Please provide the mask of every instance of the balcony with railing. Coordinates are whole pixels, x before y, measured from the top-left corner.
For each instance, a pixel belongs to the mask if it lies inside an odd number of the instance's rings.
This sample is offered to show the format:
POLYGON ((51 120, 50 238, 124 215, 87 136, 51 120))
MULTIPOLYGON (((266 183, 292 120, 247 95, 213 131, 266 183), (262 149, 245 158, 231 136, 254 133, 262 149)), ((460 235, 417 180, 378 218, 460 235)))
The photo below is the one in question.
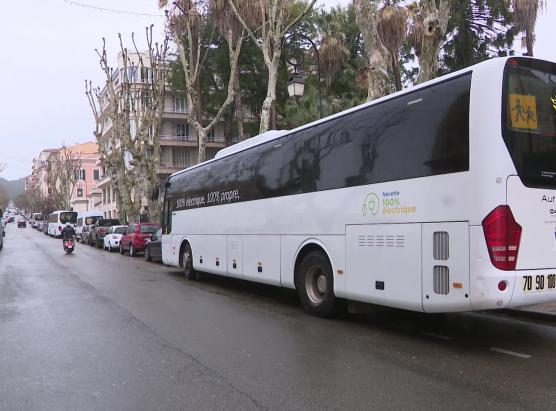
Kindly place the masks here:
POLYGON ((167 104, 164 108, 163 113, 163 117, 167 118, 176 119, 182 119, 188 115, 189 111, 188 107, 178 106, 167 106, 167 104))
POLYGON ((160 173, 171 173, 182 170, 191 166, 191 165, 192 164, 179 162, 180 163, 168 162, 160 162, 160 164, 159 169, 160 173))

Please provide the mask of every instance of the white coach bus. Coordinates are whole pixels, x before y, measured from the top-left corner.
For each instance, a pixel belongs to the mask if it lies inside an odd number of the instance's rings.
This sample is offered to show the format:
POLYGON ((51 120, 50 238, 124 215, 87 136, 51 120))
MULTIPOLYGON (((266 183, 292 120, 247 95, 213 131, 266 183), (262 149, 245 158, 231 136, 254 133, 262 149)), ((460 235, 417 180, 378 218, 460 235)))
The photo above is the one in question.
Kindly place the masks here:
POLYGON ((304 308, 313 315, 326 316, 333 314, 337 298, 367 302, 423 312, 444 312, 511 307, 556 300, 556 64, 535 59, 511 57, 491 60, 286 132, 269 133, 221 150, 216 158, 172 175, 166 183, 163 222, 162 252, 164 264, 180 266, 189 279, 200 271, 297 289, 304 308))
POLYGON ((48 225, 47 230, 47 234, 51 236, 58 237, 62 237, 62 231, 65 225, 69 223, 75 228, 77 221, 78 212, 63 210, 58 210, 48 215, 47 222, 48 225))

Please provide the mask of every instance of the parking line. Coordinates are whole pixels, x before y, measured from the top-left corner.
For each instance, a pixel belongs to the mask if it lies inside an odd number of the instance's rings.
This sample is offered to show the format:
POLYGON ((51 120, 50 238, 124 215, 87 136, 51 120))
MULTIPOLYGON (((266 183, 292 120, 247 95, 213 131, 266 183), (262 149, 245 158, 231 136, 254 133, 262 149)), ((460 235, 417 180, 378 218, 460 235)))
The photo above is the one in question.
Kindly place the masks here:
POLYGON ((494 347, 491 347, 490 350, 491 351, 508 355, 520 358, 527 359, 531 358, 533 356, 526 354, 520 353, 508 350, 498 348, 494 347))

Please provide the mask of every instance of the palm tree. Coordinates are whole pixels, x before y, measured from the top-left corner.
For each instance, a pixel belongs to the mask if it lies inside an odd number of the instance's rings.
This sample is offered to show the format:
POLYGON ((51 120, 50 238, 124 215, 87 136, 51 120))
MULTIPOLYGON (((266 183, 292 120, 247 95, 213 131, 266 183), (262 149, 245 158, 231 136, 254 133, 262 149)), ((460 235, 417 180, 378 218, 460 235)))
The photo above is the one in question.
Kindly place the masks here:
POLYGON ((513 16, 518 29, 525 32, 525 43, 527 50, 527 56, 533 56, 533 47, 535 39, 535 32, 534 32, 539 6, 541 9, 547 4, 542 0, 512 0, 513 16))
POLYGON ((390 55, 390 62, 394 75, 396 92, 402 89, 399 56, 399 51, 407 34, 407 27, 408 13, 405 8, 392 4, 387 0, 385 4, 379 11, 377 28, 381 42, 387 49, 390 55))
POLYGON ((346 35, 343 30, 347 25, 346 13, 339 7, 333 8, 329 12, 321 11, 318 21, 321 32, 321 42, 319 50, 321 63, 325 84, 327 88, 331 87, 333 80, 341 70, 343 65, 350 57, 350 51, 346 45, 346 35))

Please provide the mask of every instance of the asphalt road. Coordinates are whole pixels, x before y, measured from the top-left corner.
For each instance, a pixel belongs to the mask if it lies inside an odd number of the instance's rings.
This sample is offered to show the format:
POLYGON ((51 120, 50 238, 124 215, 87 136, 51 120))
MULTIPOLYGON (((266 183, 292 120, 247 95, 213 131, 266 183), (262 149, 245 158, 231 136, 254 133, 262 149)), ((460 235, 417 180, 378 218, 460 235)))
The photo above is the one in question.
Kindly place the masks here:
POLYGON ((213 276, 200 282, 187 282, 174 269, 78 244, 75 255, 64 254, 60 242, 30 228, 22 229, 9 225, 4 248, 0 253, 0 410, 78 410, 99 409, 119 410, 338 409, 377 410, 522 409, 545 410, 556 408, 556 324, 530 322, 500 315, 473 313, 431 316, 361 305, 339 319, 325 320, 308 316, 301 309, 293 292, 213 276))

